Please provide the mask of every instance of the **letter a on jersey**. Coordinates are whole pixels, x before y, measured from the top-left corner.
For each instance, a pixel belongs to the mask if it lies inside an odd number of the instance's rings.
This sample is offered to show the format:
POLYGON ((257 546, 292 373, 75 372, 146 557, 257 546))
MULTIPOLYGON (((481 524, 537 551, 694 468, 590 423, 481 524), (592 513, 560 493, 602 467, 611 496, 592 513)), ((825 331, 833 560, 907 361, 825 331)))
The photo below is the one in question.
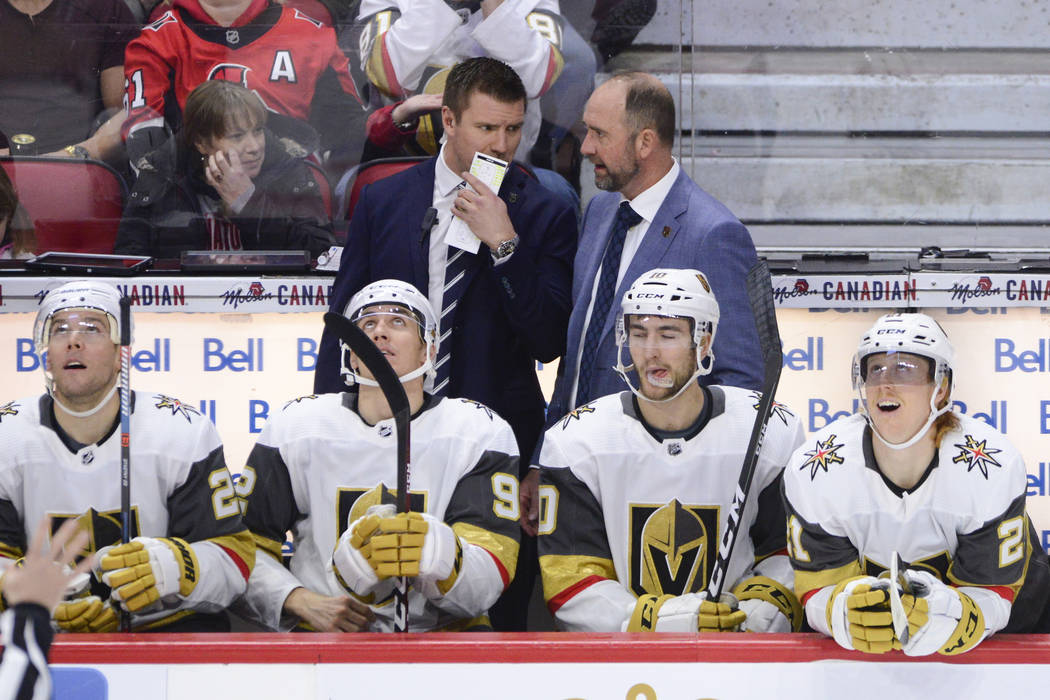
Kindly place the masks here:
POLYGON ((297 79, 290 51, 286 50, 278 50, 275 54, 273 64, 269 78, 270 82, 277 82, 283 79, 290 83, 297 83, 297 79))

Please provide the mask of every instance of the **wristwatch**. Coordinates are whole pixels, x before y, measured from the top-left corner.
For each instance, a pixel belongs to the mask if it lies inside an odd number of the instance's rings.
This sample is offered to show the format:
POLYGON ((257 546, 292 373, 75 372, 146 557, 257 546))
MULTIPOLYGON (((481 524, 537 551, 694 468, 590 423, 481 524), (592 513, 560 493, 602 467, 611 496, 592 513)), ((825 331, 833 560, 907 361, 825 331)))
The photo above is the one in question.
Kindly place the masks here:
POLYGON ((515 251, 519 244, 520 240, 520 236, 516 235, 513 238, 500 242, 496 249, 490 252, 495 262, 508 257, 515 251))

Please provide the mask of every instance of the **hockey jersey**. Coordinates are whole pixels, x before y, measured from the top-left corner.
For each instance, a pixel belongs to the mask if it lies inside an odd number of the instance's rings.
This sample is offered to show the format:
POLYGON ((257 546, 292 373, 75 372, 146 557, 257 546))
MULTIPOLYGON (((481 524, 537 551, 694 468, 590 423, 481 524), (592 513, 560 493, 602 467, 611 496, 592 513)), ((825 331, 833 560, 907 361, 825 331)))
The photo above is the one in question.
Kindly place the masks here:
MULTIPOLYGON (((547 430, 538 460, 541 468, 539 550, 545 600, 561 625, 572 630, 619 631, 631 614, 638 595, 678 595, 706 590, 727 521, 761 394, 730 386, 706 387, 708 419, 680 437, 661 437, 643 421, 631 392, 606 396, 571 412, 547 430)), ((757 560, 784 558, 784 514, 779 492, 783 467, 804 436, 798 418, 782 404, 774 404, 726 579, 725 592, 754 572, 757 560)), ((789 584, 790 572, 784 560, 766 575, 789 584)))
MULTIPOLYGON (((521 78, 529 99, 522 139, 515 159, 524 162, 539 133, 540 115, 537 101, 557 79, 564 65, 562 54, 562 20, 557 0, 506 0, 485 19, 480 10, 454 10, 442 0, 362 0, 359 12, 360 34, 358 38, 361 65, 369 82, 379 92, 370 99, 374 107, 418 93, 435 94, 443 92, 447 74, 455 64, 471 57, 490 56, 510 65, 521 78)), ((436 155, 441 137, 440 118, 435 115, 427 115, 421 121, 416 133, 417 145, 426 153, 436 155)))
MULTIPOLYGON (((283 602, 294 588, 302 586, 325 595, 346 595, 330 564, 337 541, 350 522, 363 515, 369 506, 380 503, 385 491, 395 491, 397 480, 396 439, 393 418, 368 426, 356 411, 356 395, 342 393, 302 397, 289 402, 268 421, 251 453, 243 476, 250 481, 245 520, 264 552, 253 574, 244 601, 250 616, 271 629, 288 630, 298 621, 282 613, 283 602), (288 570, 281 566, 281 546, 289 529, 293 534, 295 550, 288 570)), ((485 405, 465 399, 441 399, 427 396, 422 409, 412 418, 410 487, 412 510, 429 513, 451 525, 463 545, 463 566, 456 583, 446 596, 457 604, 441 607, 414 590, 409 592, 409 628, 415 632, 452 628, 485 613, 513 577, 518 553, 518 453, 511 427, 485 405)), ((393 581, 387 579, 369 602, 377 615, 372 631, 393 630, 393 581)))
POLYGON ((1020 625, 1035 624, 1048 594, 1045 557, 1034 548, 1032 527, 1025 511, 1026 471, 1022 456, 1006 437, 983 422, 958 413, 959 426, 945 434, 930 466, 917 485, 905 491, 883 476, 873 455, 871 431, 860 414, 837 420, 811 437, 793 456, 784 476, 784 492, 787 503, 789 550, 795 572, 796 592, 804 603, 822 589, 856 575, 878 575, 889 568, 895 551, 910 568, 925 570, 950 584, 991 588, 1007 601, 1019 601, 1012 615, 1020 625))
POLYGON ((125 60, 125 107, 129 115, 122 128, 125 140, 138 129, 168 125, 174 131, 181 125, 181 115, 187 96, 199 83, 214 79, 236 82, 253 90, 270 110, 304 120, 309 119, 318 89, 341 90, 349 97, 344 102, 350 106, 359 98, 346 57, 338 48, 334 30, 298 10, 263 0, 254 0, 247 11, 230 28, 215 24, 195 0, 175 0, 173 7, 142 30, 141 34, 127 45, 125 60))
MULTIPOLYGON (((241 522, 240 509, 231 478, 224 461, 223 448, 214 425, 195 408, 167 395, 133 392, 130 439, 132 536, 180 537, 192 545, 200 565, 199 580, 189 598, 177 609, 131 616, 134 628, 163 626, 195 613, 217 613, 224 610, 244 589, 256 555, 249 534, 241 522)), ((90 535, 86 555, 121 541, 121 455, 118 419, 108 434, 95 444, 81 445, 68 436, 55 421, 52 398, 46 395, 0 404, 0 565, 6 565, 23 555, 28 539, 44 515, 52 516, 52 534, 68 519, 77 519, 90 535)), ((96 583, 94 592, 109 595, 96 583)))

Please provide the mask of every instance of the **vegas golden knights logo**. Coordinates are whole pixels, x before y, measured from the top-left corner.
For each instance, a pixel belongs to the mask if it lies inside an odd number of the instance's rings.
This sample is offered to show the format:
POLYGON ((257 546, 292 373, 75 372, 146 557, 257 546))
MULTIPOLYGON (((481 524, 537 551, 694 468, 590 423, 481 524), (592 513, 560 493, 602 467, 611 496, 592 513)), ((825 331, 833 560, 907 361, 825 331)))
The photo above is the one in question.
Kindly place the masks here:
POLYGON ((718 522, 718 506, 689 506, 673 500, 663 505, 630 504, 630 587, 636 595, 652 594, 656 595, 669 594, 676 595, 704 590, 715 561, 714 551, 717 546, 718 522))

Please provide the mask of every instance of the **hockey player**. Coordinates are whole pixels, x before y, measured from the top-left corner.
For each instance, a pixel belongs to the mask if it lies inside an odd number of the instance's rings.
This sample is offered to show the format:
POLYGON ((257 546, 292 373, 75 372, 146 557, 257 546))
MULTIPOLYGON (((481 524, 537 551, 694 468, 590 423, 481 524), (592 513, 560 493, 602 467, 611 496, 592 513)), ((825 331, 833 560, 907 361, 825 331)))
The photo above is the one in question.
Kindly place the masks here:
POLYGON ((128 44, 125 60, 125 106, 129 114, 122 128, 132 163, 166 141, 166 128, 176 132, 181 126, 181 111, 190 92, 205 80, 219 79, 239 83, 256 92, 269 110, 304 120, 309 119, 320 132, 324 147, 343 142, 349 118, 361 112, 356 86, 347 59, 339 50, 333 29, 293 8, 263 0, 238 0, 220 3, 209 0, 174 0, 173 6, 128 44))
POLYGON ((907 655, 962 654, 996 631, 1043 631, 1041 618, 1048 591, 1047 563, 1025 511, 1026 470, 1021 456, 1003 435, 981 421, 951 411, 953 347, 939 324, 925 314, 883 315, 861 339, 853 364, 853 383, 861 401, 862 413, 837 420, 820 431, 795 453, 784 475, 790 557, 795 570, 795 588, 803 602, 809 624, 845 648, 875 653, 901 648, 907 655), (899 589, 898 630, 894 629, 890 585, 899 589), (899 581, 874 578, 901 560, 899 581))
POLYGON ((484 627, 488 609, 508 584, 515 569, 518 547, 518 453, 511 427, 484 405, 465 399, 434 398, 422 390, 437 350, 436 319, 427 298, 409 284, 395 280, 381 280, 368 285, 351 298, 344 311, 380 348, 403 383, 411 405, 411 513, 395 515, 389 496, 396 483, 395 435, 391 410, 368 369, 341 343, 341 367, 348 384, 358 383, 360 392, 327 394, 296 399, 270 418, 248 460, 245 474, 253 486, 247 499, 246 521, 262 551, 245 597, 250 616, 271 629, 286 630, 297 624, 321 631, 393 630, 393 575, 410 576, 409 623, 411 631, 448 630, 484 627), (281 566, 281 548, 287 530, 292 530, 296 549, 289 570, 281 566))
POLYGON ((711 347, 719 316, 718 305, 703 274, 691 269, 656 269, 641 275, 624 296, 617 324, 618 367, 632 391, 606 396, 572 411, 546 431, 539 458, 541 511, 538 542, 545 599, 559 625, 573 631, 739 631, 786 632, 800 628, 802 610, 791 590, 791 568, 784 551, 784 513, 779 493, 783 466, 803 437, 798 419, 786 407, 775 403, 726 579, 731 595, 709 601, 706 589, 737 485, 759 398, 758 392, 726 386, 702 387, 696 380, 713 366, 711 347))
POLYGON ((255 558, 251 537, 242 524, 232 482, 224 461, 222 445, 213 424, 196 410, 172 397, 139 391, 130 396, 131 543, 119 544, 121 533, 121 453, 119 429, 119 292, 107 283, 85 281, 68 283, 46 293, 36 318, 34 340, 38 354, 43 352, 47 394, 0 404, 0 566, 7 568, 24 555, 29 529, 44 516, 51 516, 54 530, 72 518, 91 534, 87 554, 99 551, 95 580, 82 596, 60 604, 53 612, 54 621, 62 630, 103 632, 116 630, 115 604, 132 613, 132 628, 172 631, 229 630, 225 609, 244 589, 255 558))

